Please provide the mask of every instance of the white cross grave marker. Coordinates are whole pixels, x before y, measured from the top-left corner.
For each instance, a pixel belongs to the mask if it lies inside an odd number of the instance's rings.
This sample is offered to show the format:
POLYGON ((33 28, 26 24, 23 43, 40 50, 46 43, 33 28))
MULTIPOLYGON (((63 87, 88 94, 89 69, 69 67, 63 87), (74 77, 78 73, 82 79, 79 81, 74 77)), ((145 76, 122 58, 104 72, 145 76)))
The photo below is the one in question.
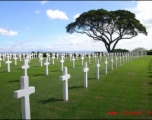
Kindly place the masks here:
POLYGON ((22 98, 22 119, 31 119, 30 110, 30 104, 29 95, 35 92, 35 87, 31 86, 33 87, 29 87, 29 83, 28 76, 23 76, 20 78, 21 88, 20 90, 14 91, 14 98, 22 98))
POLYGON ((127 56, 128 58, 128 62, 130 60, 130 56, 128 52, 127 56))
POLYGON ((63 74, 64 75, 60 76, 60 80, 63 81, 63 100, 66 101, 68 100, 68 79, 70 78, 70 74, 66 74, 68 73, 67 67, 64 67, 63 70, 63 74))
POLYGON ((20 62, 21 60, 22 55, 20 54, 19 53, 20 62))
POLYGON ((97 56, 95 54, 94 57, 95 63, 96 61, 97 56))
POLYGON ((84 58, 83 55, 81 56, 82 64, 83 66, 83 62, 84 58))
POLYGON ((25 59, 25 54, 23 52, 23 59, 25 59))
POLYGON ((61 61, 60 59, 61 65, 61 71, 63 71, 63 62, 64 64, 63 56, 61 56, 61 61))
POLYGON ((10 72, 10 63, 12 63, 12 61, 9 61, 9 56, 7 56, 7 62, 6 60, 7 67, 7 71, 10 72))
POLYGON ((120 61, 120 66, 121 64, 121 56, 119 57, 120 61))
POLYGON ((46 75, 48 75, 48 66, 50 63, 48 61, 48 57, 46 57, 46 62, 43 64, 46 65, 46 75))
POLYGON ((87 88, 88 86, 88 76, 87 72, 89 71, 89 68, 87 68, 87 62, 84 62, 84 67, 82 71, 84 72, 84 87, 87 88))
POLYGON ((99 78, 99 68, 100 66, 98 58, 96 61, 96 76, 98 80, 99 78))
POLYGON ((54 62, 55 56, 56 55, 52 54, 52 63, 54 66, 54 62))
POLYGON ((116 63, 116 68, 117 66, 117 61, 118 59, 116 55, 115 57, 116 63))
POLYGON ((48 61, 50 61, 50 54, 48 52, 48 61))
POLYGON ((30 63, 30 59, 28 54, 26 57, 26 59, 28 62, 29 63, 30 63))
POLYGON ((28 61, 29 60, 24 60, 24 66, 23 66, 20 68, 24 69, 24 76, 27 76, 27 69, 29 68, 28 61))
POLYGON ((70 54, 70 63, 72 60, 72 54, 70 54))
POLYGON ((78 61, 78 54, 76 52, 76 58, 78 61))
POLYGON ((5 54, 3 54, 3 61, 5 61, 5 54))
POLYGON ((43 66, 42 61, 43 59, 41 55, 39 59, 40 59, 40 65, 43 66))
POLYGON ((111 55, 111 70, 113 70, 113 57, 111 55))
POLYGON ((14 58, 15 65, 17 65, 17 61, 18 57, 17 59, 16 55, 15 53, 14 58))
POLYGON ((75 59, 73 54, 72 61, 72 65, 74 69, 75 67, 75 59))
POLYGON ((94 60, 94 52, 92 55, 92 56, 94 60))
POLYGON ((107 74, 107 65, 108 63, 107 58, 105 58, 105 74, 107 74))
POLYGON ((123 64, 124 62, 125 56, 123 55, 122 54, 123 64))

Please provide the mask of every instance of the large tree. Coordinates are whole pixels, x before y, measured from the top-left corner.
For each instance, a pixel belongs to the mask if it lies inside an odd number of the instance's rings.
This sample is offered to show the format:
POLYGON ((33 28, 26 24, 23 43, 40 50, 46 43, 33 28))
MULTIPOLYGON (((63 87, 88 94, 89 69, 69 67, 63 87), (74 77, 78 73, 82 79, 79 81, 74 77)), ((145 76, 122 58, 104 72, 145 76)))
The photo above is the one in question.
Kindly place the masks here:
POLYGON ((85 34, 90 37, 94 39, 94 40, 98 40, 104 42, 106 48, 108 52, 112 52, 115 48, 117 43, 121 40, 126 39, 130 39, 136 36, 140 33, 143 33, 144 35, 148 35, 147 34, 146 28, 140 23, 140 21, 135 18, 135 14, 130 12, 130 11, 125 10, 107 11, 103 9, 99 9, 97 10, 91 10, 87 12, 82 13, 75 21, 67 25, 66 28, 67 32, 71 34, 75 32, 78 33, 85 34))

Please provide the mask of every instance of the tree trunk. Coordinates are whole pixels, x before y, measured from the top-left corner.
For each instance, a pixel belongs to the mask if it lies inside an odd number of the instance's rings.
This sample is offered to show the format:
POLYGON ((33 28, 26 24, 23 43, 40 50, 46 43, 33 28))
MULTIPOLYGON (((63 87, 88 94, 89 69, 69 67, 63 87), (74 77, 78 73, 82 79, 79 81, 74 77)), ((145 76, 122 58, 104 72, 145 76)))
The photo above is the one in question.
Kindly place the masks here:
POLYGON ((108 46, 106 48, 108 53, 111 52, 110 48, 110 44, 108 44, 108 46))

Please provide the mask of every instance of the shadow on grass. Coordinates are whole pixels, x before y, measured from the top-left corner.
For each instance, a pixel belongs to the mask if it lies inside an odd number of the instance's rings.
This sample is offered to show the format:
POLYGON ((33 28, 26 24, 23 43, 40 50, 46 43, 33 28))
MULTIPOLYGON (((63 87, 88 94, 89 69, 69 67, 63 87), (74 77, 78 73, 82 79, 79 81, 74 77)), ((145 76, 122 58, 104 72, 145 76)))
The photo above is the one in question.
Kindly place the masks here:
POLYGON ((148 77, 152 78, 152 75, 148 76, 148 77))
POLYGON ((0 73, 4 73, 8 71, 4 71, 0 72, 0 73))
POLYGON ((42 76, 46 74, 35 74, 37 75, 33 75, 36 76, 42 76))
POLYGON ((22 68, 17 68, 19 69, 15 69, 18 70, 22 70, 22 68))
POLYGON ((50 102, 51 102, 63 101, 63 99, 60 99, 50 98, 46 100, 41 100, 40 103, 45 104, 46 104, 50 102))
POLYGON ((152 95, 152 93, 150 94, 147 95, 152 95))
POLYGON ((96 80, 96 78, 88 78, 88 80, 96 80))
POLYGON ((58 72, 62 70, 52 70, 54 71, 49 71, 52 72, 58 72))
POLYGON ((104 72, 100 73, 98 74, 101 75, 105 74, 105 72, 104 72))
POLYGON ((12 81, 8 81, 11 82, 20 82, 20 80, 10 80, 12 81))
POLYGON ((71 86, 73 87, 68 87, 68 89, 72 89, 79 88, 85 88, 82 86, 71 86))
POLYGON ((31 66, 34 67, 41 67, 39 66, 31 66))
POLYGON ((74 65, 77 66, 83 66, 81 65, 74 65))

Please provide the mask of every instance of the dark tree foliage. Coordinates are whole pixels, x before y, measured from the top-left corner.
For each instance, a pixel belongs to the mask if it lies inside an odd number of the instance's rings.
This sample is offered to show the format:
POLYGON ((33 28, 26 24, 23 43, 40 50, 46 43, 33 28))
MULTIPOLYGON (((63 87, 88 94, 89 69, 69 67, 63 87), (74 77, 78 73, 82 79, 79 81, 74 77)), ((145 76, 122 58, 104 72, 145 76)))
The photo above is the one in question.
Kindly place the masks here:
POLYGON ((35 53, 33 50, 31 53, 35 53))
POLYGON ((140 21, 135 18, 135 14, 130 12, 130 11, 125 10, 107 11, 103 9, 100 9, 96 10, 91 10, 87 12, 82 13, 75 21, 71 23, 66 26, 66 31, 71 34, 75 32, 78 33, 85 34, 90 37, 94 39, 94 40, 98 40, 104 42, 106 48, 108 52, 113 52, 117 44, 120 40, 126 39, 130 39, 137 36, 140 33, 147 35, 147 33, 146 29, 140 22, 140 21))
POLYGON ((145 51, 147 52, 147 55, 152 55, 152 49, 150 50, 145 51))
POLYGON ((125 49, 114 49, 113 53, 114 52, 129 52, 129 50, 125 49))

